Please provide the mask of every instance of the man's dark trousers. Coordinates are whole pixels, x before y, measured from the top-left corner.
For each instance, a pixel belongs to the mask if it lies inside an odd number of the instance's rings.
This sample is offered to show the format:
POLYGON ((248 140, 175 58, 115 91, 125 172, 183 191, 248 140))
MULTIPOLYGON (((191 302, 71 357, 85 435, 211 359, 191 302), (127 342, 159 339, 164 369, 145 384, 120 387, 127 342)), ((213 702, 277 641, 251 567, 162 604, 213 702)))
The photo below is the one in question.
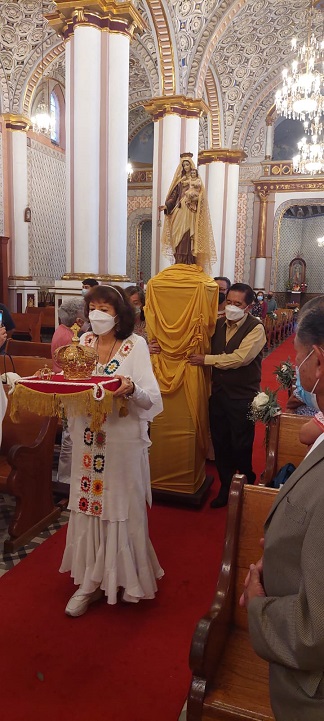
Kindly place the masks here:
POLYGON ((237 472, 246 475, 248 483, 254 483, 256 476, 252 469, 252 453, 255 429, 254 424, 248 417, 253 397, 249 399, 230 399, 223 389, 219 389, 209 398, 209 413, 211 434, 215 456, 216 465, 221 483, 221 494, 228 494, 233 474, 237 472))

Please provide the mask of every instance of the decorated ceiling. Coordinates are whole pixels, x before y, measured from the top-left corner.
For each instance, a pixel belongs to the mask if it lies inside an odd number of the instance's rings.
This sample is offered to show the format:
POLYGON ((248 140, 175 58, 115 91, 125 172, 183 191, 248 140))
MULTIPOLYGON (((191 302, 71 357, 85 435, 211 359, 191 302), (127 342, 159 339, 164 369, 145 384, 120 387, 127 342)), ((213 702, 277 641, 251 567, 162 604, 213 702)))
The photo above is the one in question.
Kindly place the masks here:
MULTIPOLYGON (((129 100, 130 107, 129 130, 131 140, 150 120, 142 105, 153 97, 179 95, 195 98, 203 98, 209 106, 218 130, 213 139, 214 145, 244 148, 251 159, 261 157, 264 152, 265 130, 265 119, 272 106, 275 92, 280 83, 282 68, 292 60, 290 41, 294 37, 305 40, 307 0, 148 0, 133 0, 146 23, 146 29, 142 35, 135 35, 131 44, 129 100)), ((43 31, 42 4, 46 14, 55 9, 55 3, 48 0, 0 0, 0 113, 8 112, 30 114, 35 89, 39 80, 43 40, 44 50, 44 72, 64 84, 64 46, 62 41, 48 25, 43 31)), ((201 122, 200 143, 208 147, 206 121, 201 122)), ((320 33, 323 24, 323 15, 319 10, 314 22, 320 33)))

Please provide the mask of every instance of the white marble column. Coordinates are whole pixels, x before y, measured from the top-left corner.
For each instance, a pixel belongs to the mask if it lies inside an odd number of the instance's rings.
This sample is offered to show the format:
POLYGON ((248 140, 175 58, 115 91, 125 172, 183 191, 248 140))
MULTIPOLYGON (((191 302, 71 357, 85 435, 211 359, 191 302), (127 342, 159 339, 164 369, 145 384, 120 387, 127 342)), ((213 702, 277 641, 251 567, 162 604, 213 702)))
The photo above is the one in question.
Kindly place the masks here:
POLYGON ((67 205, 67 272, 63 279, 74 281, 88 275, 95 275, 103 280, 126 281, 127 211, 128 104, 129 84, 129 47, 134 31, 143 31, 144 25, 143 20, 133 4, 109 0, 105 3, 99 3, 95 0, 88 0, 85 7, 79 7, 76 1, 56 0, 56 14, 48 18, 51 26, 64 37, 66 44, 66 105, 67 205))
POLYGON ((9 266, 7 270, 8 274, 9 305, 12 311, 19 312, 24 312, 28 302, 32 301, 34 305, 38 305, 38 292, 39 288, 32 279, 29 258, 29 230, 33 221, 33 209, 28 184, 28 167, 27 134, 30 124, 30 119, 18 114, 4 114, 2 118, 3 122, 3 143, 6 148, 7 171, 4 180, 4 222, 6 234, 9 238, 9 266))
POLYGON ((233 283, 235 279, 235 262, 238 202, 239 164, 245 156, 244 152, 239 150, 221 149, 215 148, 199 153, 199 171, 206 188, 212 225, 217 253, 217 261, 213 268, 213 276, 224 275, 230 278, 233 283))
POLYGON ((75 28, 73 46, 73 107, 70 118, 73 124, 73 145, 71 149, 74 175, 73 198, 73 270, 82 273, 99 273, 99 187, 100 117, 101 105, 100 101, 101 55, 101 30, 97 28, 80 25, 75 28))
POLYGON ((273 152, 274 134, 274 127, 273 118, 272 116, 266 119, 266 142, 265 155, 265 159, 270 160, 272 159, 273 152))
POLYGON ((201 114, 209 110, 202 100, 187 99, 183 96, 167 97, 156 98, 145 105, 146 111, 152 115, 154 122, 153 184, 152 203, 152 276, 172 264, 173 260, 163 255, 161 247, 161 241, 164 219, 163 212, 159 213, 158 208, 165 203, 166 197, 175 172, 180 160, 180 153, 190 152, 193 156, 193 160, 197 166, 199 134, 199 118, 201 114))
POLYGON ((29 223, 24 221, 24 213, 28 204, 27 155, 27 137, 25 131, 13 130, 11 133, 11 155, 10 159, 12 183, 12 228, 11 232, 12 250, 12 265, 11 272, 12 276, 29 277, 29 271, 28 232, 29 223))

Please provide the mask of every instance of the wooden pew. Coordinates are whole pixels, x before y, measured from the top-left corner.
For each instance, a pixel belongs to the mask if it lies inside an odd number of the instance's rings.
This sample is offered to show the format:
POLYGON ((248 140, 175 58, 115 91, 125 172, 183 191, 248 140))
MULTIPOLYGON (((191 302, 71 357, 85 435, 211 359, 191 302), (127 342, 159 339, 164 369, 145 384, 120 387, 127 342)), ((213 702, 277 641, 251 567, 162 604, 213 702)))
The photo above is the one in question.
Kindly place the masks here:
POLYGON ((261 555, 259 540, 263 535, 263 524, 277 492, 273 489, 243 484, 244 476, 236 475, 233 479, 230 492, 225 542, 221 569, 212 606, 206 615, 199 621, 193 636, 190 654, 190 666, 192 673, 192 680, 187 701, 187 721, 275 721, 270 705, 268 686, 268 664, 256 655, 249 641, 247 612, 237 604, 243 588, 244 580, 251 562, 255 562, 261 555))
POLYGON ((46 358, 51 359, 51 343, 37 343, 30 341, 22 341, 9 338, 7 342, 6 348, 6 352, 10 355, 15 356, 30 356, 46 358))
POLYGON ((25 377, 33 375, 40 369, 47 365, 51 370, 53 366, 53 360, 43 357, 21 356, 10 356, 0 355, 0 373, 2 374, 6 372, 15 372, 22 377, 25 377), (12 363, 10 362, 12 357, 12 363))
POLYGON ((29 335, 31 341, 36 342, 40 342, 41 320, 41 315, 34 315, 27 313, 11 313, 12 317, 15 327, 12 332, 12 337, 16 337, 29 335))
POLYGON ((300 428, 312 418, 312 416, 299 415, 291 413, 283 413, 273 418, 270 423, 266 463, 266 468, 262 478, 263 483, 268 486, 275 477, 280 469, 287 463, 291 462, 297 467, 303 459, 308 451, 308 447, 299 441, 299 434, 300 428))
POLYGON ((26 410, 22 413, 20 422, 16 424, 10 420, 10 395, 7 410, 3 423, 2 442, 0 452, 0 492, 10 494, 16 498, 16 508, 8 529, 9 537, 4 544, 4 553, 11 553, 28 542, 37 535, 60 516, 62 509, 61 505, 54 505, 52 491, 52 466, 54 446, 57 426, 57 419, 37 416, 26 410))
POLYGON ((44 328, 52 330, 54 333, 55 327, 55 306, 39 306, 38 307, 32 306, 27 306, 26 310, 26 314, 32 315, 34 316, 41 317, 41 329, 45 329, 44 328))

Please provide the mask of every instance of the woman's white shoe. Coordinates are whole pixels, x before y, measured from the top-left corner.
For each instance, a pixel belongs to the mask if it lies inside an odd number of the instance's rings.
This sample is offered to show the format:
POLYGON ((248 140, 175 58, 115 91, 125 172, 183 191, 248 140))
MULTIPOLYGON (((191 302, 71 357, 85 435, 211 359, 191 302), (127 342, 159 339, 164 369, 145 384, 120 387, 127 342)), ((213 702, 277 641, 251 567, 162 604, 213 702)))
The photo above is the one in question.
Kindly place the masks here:
POLYGON ((65 609, 66 614, 73 617, 77 617, 83 615, 87 610, 90 604, 94 603, 96 601, 101 599, 103 595, 103 591, 98 587, 94 592, 90 593, 83 593, 79 590, 75 592, 68 602, 68 603, 65 609))

